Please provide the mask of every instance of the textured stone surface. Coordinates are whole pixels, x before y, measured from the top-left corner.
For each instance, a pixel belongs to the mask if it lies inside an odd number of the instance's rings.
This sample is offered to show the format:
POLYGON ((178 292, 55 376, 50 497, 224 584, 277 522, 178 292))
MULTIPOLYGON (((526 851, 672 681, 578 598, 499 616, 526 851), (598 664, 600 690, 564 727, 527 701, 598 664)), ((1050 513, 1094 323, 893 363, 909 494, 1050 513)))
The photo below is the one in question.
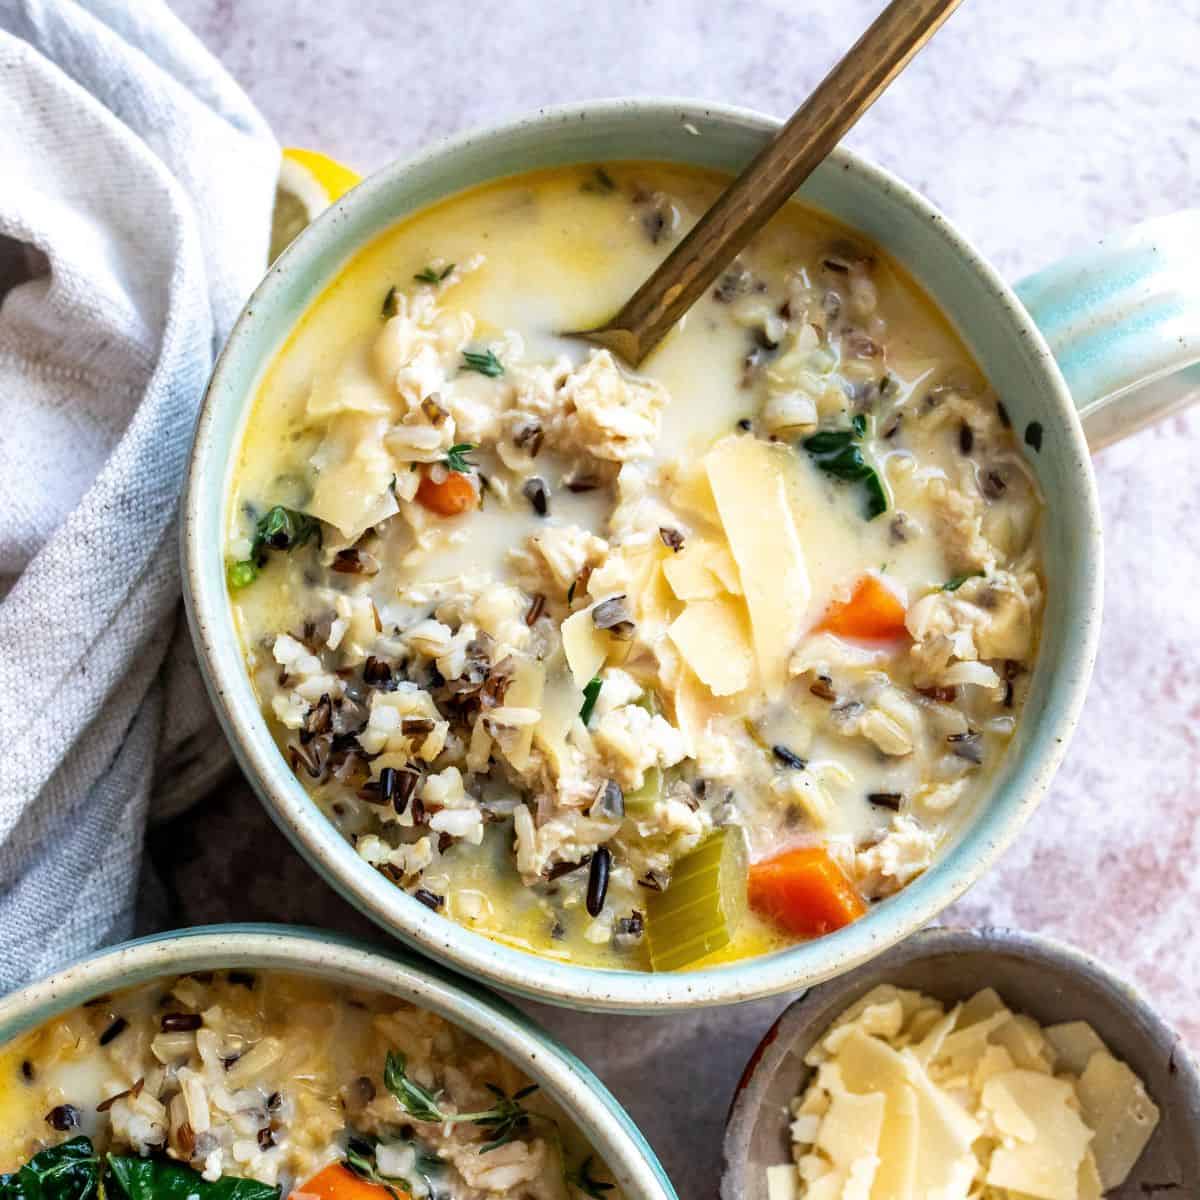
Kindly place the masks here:
MULTIPOLYGON (((285 142, 318 146, 368 171, 437 137, 551 103, 617 94, 681 94, 739 103, 784 116, 880 6, 868 0, 625 0, 599 5, 578 0, 409 0, 403 5, 380 0, 175 0, 174 6, 247 87, 285 142)), ((1200 846, 1200 504, 1200 413, 1161 426, 1105 452, 1097 461, 1107 536, 1106 611, 1102 651, 1083 720, 1054 789, 1019 842, 946 919, 1015 925, 1063 937, 1111 962, 1144 987, 1195 1048, 1200 1048, 1200 943, 1195 934, 1200 846)), ((966 5, 848 140, 931 196, 1011 279, 1128 223, 1197 202, 1200 159, 1200 28, 1192 0, 1065 0, 966 5)), ((538 1015, 595 1067, 631 1109, 688 1200, 713 1194, 721 1123, 737 1072, 782 1000, 670 1020, 612 1019, 538 1010, 538 1015)), ((297 859, 242 785, 230 785, 196 813, 154 836, 153 857, 166 867, 178 924, 227 919, 273 919, 333 926, 378 936, 297 859)))

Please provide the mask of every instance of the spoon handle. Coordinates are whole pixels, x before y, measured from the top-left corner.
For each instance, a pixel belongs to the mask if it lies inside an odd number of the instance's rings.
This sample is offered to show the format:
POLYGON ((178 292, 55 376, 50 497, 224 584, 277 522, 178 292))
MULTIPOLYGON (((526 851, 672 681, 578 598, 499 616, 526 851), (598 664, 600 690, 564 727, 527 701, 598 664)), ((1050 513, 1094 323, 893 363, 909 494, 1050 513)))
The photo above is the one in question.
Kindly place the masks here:
POLYGON ((759 230, 771 218, 951 14, 962 0, 893 0, 778 133, 745 168, 610 322, 585 336, 612 349, 634 366, 640 363, 759 230))

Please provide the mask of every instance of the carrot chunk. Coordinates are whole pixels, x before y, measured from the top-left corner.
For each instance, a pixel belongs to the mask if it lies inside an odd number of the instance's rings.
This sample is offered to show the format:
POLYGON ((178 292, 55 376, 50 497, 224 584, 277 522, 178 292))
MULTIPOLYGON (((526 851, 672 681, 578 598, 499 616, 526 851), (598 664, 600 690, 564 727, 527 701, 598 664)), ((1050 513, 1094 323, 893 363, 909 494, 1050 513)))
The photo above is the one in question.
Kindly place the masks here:
POLYGON ((455 516, 478 506, 479 496, 467 475, 457 471, 449 471, 441 482, 436 482, 428 472, 423 476, 416 493, 416 500, 429 510, 441 516, 455 516))
POLYGON ((865 913, 866 905, 852 882, 823 847, 800 847, 783 853, 772 859, 750 865, 748 880, 748 899, 752 908, 792 934, 803 937, 821 936, 847 925, 865 913))
POLYGON ((294 1190, 293 1196, 302 1195, 307 1198, 315 1197, 321 1200, 394 1200, 395 1195, 407 1200, 409 1194, 401 1187, 393 1185, 390 1189, 362 1178, 338 1161, 325 1167, 303 1185, 294 1190))
POLYGON ((899 598, 876 576, 869 574, 859 580, 849 601, 832 603, 826 611, 818 629, 846 637, 870 640, 890 640, 906 635, 905 610, 899 598))

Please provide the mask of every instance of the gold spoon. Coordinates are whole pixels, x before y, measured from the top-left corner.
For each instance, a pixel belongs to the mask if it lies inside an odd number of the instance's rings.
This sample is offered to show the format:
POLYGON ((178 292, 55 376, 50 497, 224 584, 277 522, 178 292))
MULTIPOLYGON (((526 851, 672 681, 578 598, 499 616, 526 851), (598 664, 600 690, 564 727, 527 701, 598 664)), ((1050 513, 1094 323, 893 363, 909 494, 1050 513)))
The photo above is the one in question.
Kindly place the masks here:
POLYGON ((611 320, 597 329, 569 333, 606 347, 636 367, 796 190, 960 4, 962 0, 893 0, 777 134, 723 192, 682 241, 611 320))

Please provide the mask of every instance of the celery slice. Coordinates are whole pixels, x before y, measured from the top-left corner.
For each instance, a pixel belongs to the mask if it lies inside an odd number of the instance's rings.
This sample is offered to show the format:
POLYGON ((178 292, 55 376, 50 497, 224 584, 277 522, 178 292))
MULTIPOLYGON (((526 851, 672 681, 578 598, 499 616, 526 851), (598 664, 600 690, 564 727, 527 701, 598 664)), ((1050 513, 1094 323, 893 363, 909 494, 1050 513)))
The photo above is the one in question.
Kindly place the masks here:
POLYGON ((745 912, 747 863, 744 839, 740 828, 728 827, 714 833, 699 847, 676 864, 670 884, 664 892, 653 895, 648 905, 647 936, 651 965, 655 971, 676 970, 729 944, 745 912))
MULTIPOLYGON (((655 766, 647 769, 644 773, 642 786, 628 793, 624 796, 626 812, 637 812, 647 810, 662 797, 665 783, 662 768, 655 766)), ((640 707, 652 716, 657 715, 662 711, 657 694, 654 690, 647 688, 635 702, 636 706, 640 707)))
POLYGON ((624 800, 626 812, 636 812, 648 809, 662 797, 664 782, 662 769, 656 766, 645 769, 643 779, 643 784, 638 788, 625 794, 624 800))

